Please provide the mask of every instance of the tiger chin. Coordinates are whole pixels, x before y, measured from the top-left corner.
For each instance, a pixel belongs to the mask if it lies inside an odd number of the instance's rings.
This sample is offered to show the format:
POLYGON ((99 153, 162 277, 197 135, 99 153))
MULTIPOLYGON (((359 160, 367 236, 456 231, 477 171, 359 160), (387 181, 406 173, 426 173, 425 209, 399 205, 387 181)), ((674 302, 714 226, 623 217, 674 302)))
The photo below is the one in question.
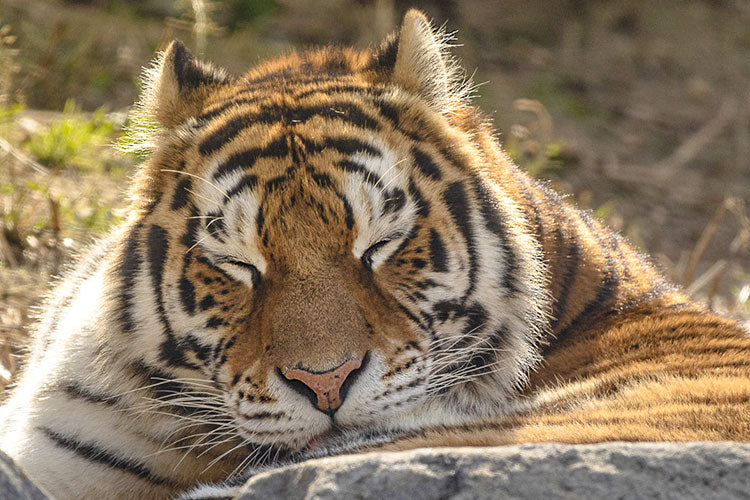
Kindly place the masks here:
POLYGON ((584 443, 617 440, 750 440, 750 337, 735 322, 715 315, 690 300, 627 242, 514 166, 500 146, 490 122, 468 101, 469 86, 444 48, 444 39, 420 12, 409 11, 399 31, 371 50, 328 48, 289 55, 261 64, 238 78, 197 60, 176 41, 145 72, 144 92, 131 117, 134 147, 148 154, 133 180, 128 220, 84 254, 50 294, 34 332, 34 345, 22 376, 1 412, 2 449, 55 498, 173 497, 201 484, 219 483, 187 494, 189 498, 228 494, 247 472, 309 457, 372 450, 400 450, 431 446, 481 446, 550 441, 584 443))

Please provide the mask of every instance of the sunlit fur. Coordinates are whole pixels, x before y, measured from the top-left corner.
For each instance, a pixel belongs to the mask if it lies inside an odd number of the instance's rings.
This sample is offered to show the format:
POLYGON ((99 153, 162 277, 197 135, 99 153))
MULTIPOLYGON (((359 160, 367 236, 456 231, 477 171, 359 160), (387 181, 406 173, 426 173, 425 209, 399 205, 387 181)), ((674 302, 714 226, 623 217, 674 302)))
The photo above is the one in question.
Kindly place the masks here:
MULTIPOLYGON (((130 218, 109 237, 96 246, 60 284, 44 308, 32 357, 0 420, 3 449, 58 498, 169 497, 198 483, 241 478, 247 471, 302 458, 365 450, 546 441, 585 442, 612 440, 750 440, 750 338, 734 323, 696 306, 621 238, 516 168, 499 146, 490 123, 468 103, 465 88, 425 17, 410 11, 399 33, 374 50, 327 49, 290 55, 268 62, 235 79, 194 59, 180 43, 173 43, 146 73, 145 93, 134 115, 132 149, 150 152, 133 182, 130 218), (333 418, 320 411, 280 374, 290 369, 331 370, 354 358, 363 362, 333 418)), ((196 490, 195 496, 230 494, 232 486, 196 490)))

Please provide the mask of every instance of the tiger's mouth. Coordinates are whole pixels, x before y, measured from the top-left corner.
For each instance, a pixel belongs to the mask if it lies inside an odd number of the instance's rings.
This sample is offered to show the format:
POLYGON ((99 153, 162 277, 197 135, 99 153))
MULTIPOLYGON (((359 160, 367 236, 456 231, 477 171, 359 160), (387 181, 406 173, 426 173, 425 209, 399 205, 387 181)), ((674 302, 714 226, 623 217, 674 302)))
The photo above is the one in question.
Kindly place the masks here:
POLYGON ((304 454, 318 452, 326 448, 331 444, 340 440, 347 434, 346 429, 337 424, 333 423, 330 429, 324 432, 310 438, 300 452, 304 454))
POLYGON ((302 450, 302 453, 314 452, 323 449, 337 434, 334 432, 328 432, 315 436, 311 439, 307 443, 302 450))

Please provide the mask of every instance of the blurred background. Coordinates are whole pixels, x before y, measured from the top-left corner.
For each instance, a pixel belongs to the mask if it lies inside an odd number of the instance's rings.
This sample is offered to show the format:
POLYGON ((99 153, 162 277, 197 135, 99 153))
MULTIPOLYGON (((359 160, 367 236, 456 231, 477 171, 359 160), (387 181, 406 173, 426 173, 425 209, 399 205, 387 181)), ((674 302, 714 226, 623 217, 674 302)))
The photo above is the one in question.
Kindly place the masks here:
POLYGON ((515 161, 621 232, 651 255, 670 277, 714 309, 750 321, 750 0, 412 0, 1 0, 0 5, 0 389, 14 377, 27 339, 26 329, 47 286, 79 249, 123 218, 124 190, 139 160, 112 150, 126 120, 128 108, 137 97, 139 72, 173 37, 183 40, 196 54, 239 74, 258 61, 298 47, 336 42, 367 47, 394 30, 408 7, 422 8, 438 25, 457 32, 454 53, 479 86, 475 103, 494 119, 504 145, 515 161))

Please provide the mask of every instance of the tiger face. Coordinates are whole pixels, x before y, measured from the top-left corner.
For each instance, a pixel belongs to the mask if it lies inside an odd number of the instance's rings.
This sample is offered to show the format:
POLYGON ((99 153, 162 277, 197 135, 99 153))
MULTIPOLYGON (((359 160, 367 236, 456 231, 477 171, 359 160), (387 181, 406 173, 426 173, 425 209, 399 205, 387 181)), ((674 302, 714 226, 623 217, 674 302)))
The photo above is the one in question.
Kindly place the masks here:
POLYGON ((423 15, 409 13, 399 35, 386 41, 380 49, 360 53, 334 49, 288 56, 233 79, 194 59, 180 43, 173 43, 153 69, 141 112, 150 112, 159 124, 152 156, 139 175, 134 193, 141 216, 136 223, 149 255, 128 257, 149 261, 142 292, 153 285, 155 308, 131 321, 151 325, 160 335, 142 335, 137 342, 153 363, 166 364, 179 376, 206 379, 222 392, 220 406, 244 442, 298 451, 342 430, 370 433, 452 423, 501 410, 538 360, 537 345, 545 319, 544 263, 521 210, 502 192, 501 183, 486 173, 488 163, 461 124, 470 120, 439 41, 423 15))

